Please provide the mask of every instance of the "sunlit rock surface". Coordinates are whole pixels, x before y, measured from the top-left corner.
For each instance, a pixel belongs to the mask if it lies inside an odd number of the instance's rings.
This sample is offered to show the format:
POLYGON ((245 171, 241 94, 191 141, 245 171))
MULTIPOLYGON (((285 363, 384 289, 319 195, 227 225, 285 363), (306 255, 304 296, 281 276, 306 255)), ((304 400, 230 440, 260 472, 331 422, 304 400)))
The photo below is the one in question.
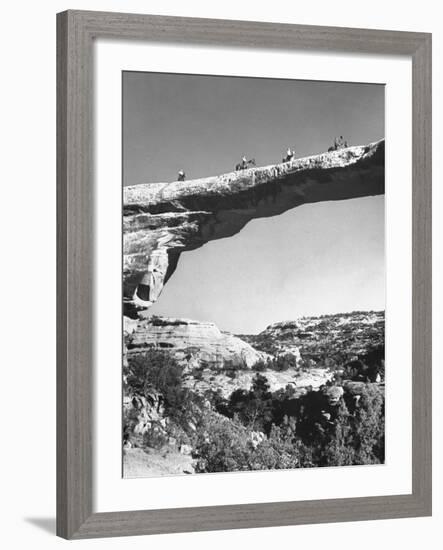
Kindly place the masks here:
MULTIPOLYGON (((281 372, 268 368, 273 355, 256 349, 240 337, 219 330, 215 324, 182 319, 153 316, 145 319, 133 320, 125 317, 125 346, 127 358, 143 353, 149 350, 164 351, 171 355, 184 366, 184 386, 202 394, 209 390, 218 392, 227 399, 236 389, 249 390, 257 373, 255 368, 260 361, 265 369, 260 372, 267 380, 271 391, 277 391, 291 385, 298 394, 306 392, 306 388, 318 388, 332 378, 333 372, 323 367, 301 371, 294 367, 281 372)), ((286 348, 298 361, 300 354, 295 345, 286 348)), ((282 347, 278 355, 286 351, 282 347)))
POLYGON ((314 364, 320 363, 325 355, 331 357, 337 353, 346 353, 349 359, 353 356, 364 356, 372 350, 383 347, 385 340, 385 316, 384 311, 355 311, 357 312, 307 317, 303 317, 295 320, 275 323, 267 327, 264 331, 257 335, 241 335, 240 337, 256 348, 269 351, 265 343, 271 342, 273 351, 290 351, 294 349, 300 352, 305 360, 310 360, 314 364))
POLYGON ((195 249, 212 240, 228 237, 238 233, 251 219, 274 216, 305 203, 356 198, 384 193, 384 140, 364 146, 358 146, 299 159, 284 163, 227 173, 222 175, 182 182, 141 184, 124 188, 123 211, 124 251, 123 274, 123 289, 126 315, 135 316, 135 309, 147 309, 157 300, 165 284, 176 268, 179 257, 182 252, 195 249))
POLYGON ((184 362, 189 370, 195 367, 207 366, 214 369, 226 368, 230 365, 235 368, 251 368, 259 361, 265 360, 269 357, 266 353, 255 350, 252 346, 239 338, 229 333, 220 331, 215 324, 182 319, 159 317, 152 317, 139 320, 131 326, 131 333, 127 330, 125 339, 128 357, 145 352, 151 349, 167 351, 180 361, 184 362))
MULTIPOLYGON (((283 390, 289 386, 293 389, 295 397, 305 394, 308 389, 312 389, 316 390, 325 384, 333 378, 333 372, 326 368, 312 368, 308 371, 302 372, 294 368, 290 368, 281 372, 269 369, 260 372, 260 374, 266 378, 270 391, 275 392, 279 390, 283 390)), ((247 391, 251 390, 257 372, 253 370, 245 370, 236 372, 234 377, 229 376, 222 370, 216 373, 212 371, 203 371, 202 376, 197 379, 191 375, 185 377, 183 385, 202 395, 207 391, 218 391, 225 399, 229 399, 233 392, 237 390, 243 390, 247 391)))

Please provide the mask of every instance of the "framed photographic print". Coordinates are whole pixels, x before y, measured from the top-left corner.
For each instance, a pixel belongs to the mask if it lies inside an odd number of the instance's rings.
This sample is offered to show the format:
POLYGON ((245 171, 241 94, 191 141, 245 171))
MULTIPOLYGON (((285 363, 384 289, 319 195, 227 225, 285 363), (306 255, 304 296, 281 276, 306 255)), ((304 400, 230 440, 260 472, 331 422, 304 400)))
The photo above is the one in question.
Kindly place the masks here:
POLYGON ((431 506, 431 38, 429 34, 77 11, 58 14, 58 138, 57 533, 65 539, 270 526, 430 515, 431 506))

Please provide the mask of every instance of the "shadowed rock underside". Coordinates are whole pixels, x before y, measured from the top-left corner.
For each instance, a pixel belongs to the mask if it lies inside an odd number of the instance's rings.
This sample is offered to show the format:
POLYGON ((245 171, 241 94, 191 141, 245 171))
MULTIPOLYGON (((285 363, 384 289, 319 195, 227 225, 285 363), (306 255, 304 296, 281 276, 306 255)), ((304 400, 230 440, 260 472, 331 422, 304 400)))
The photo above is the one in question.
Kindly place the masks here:
POLYGON ((236 235, 251 219, 275 216, 303 204, 325 201, 349 199, 384 194, 384 140, 364 146, 358 146, 299 159, 284 163, 232 172, 217 176, 181 182, 141 184, 124 188, 123 209, 123 288, 125 315, 135 317, 138 310, 146 310, 157 300, 165 284, 175 270, 181 253, 198 248, 210 241, 236 235))

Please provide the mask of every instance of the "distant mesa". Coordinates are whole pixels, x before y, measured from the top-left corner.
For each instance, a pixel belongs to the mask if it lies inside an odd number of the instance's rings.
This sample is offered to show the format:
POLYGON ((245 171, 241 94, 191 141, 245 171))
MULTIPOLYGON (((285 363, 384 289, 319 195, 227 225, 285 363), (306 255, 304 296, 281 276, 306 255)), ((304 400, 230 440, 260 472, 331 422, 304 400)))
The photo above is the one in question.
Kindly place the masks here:
POLYGON ((384 171, 385 145, 383 140, 364 146, 357 146, 268 166, 251 168, 202 179, 161 183, 141 184, 124 188, 123 220, 124 242, 123 288, 125 315, 136 317, 139 310, 146 310, 157 300, 165 284, 174 272, 182 252, 197 249, 209 241, 234 236, 252 219, 275 216, 303 204, 384 194, 384 171))

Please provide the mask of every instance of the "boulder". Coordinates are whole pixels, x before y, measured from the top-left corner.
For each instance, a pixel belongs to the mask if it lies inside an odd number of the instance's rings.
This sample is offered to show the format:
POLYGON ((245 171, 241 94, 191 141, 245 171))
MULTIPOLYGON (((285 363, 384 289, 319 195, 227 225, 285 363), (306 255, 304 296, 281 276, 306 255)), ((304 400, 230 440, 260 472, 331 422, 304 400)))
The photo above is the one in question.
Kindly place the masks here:
POLYGON ((342 387, 340 386, 329 386, 331 387, 326 387, 323 392, 327 399, 329 405, 332 406, 336 406, 344 395, 344 391, 342 387))

